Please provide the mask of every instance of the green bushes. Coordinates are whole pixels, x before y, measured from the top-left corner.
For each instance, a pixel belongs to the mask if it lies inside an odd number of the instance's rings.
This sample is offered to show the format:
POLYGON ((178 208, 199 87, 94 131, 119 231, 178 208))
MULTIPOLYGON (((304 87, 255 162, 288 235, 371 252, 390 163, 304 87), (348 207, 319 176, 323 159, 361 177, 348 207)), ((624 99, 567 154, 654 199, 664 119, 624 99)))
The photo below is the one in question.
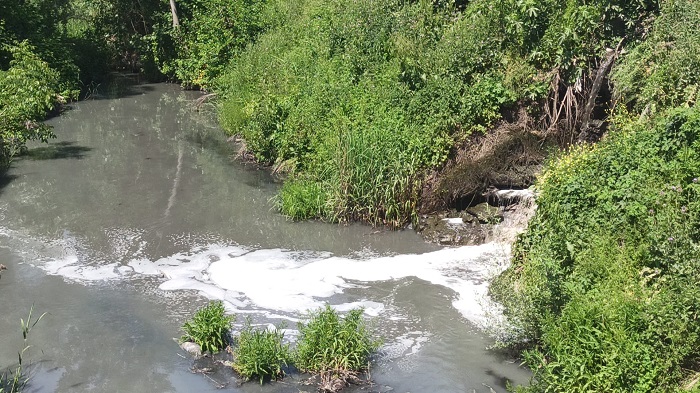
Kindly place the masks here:
POLYGON ((693 109, 676 109, 655 121, 637 121, 622 113, 615 118, 615 129, 597 146, 582 146, 551 162, 539 182, 538 211, 525 234, 518 240, 513 265, 492 285, 492 292, 506 306, 507 314, 530 346, 525 358, 534 373, 533 384, 520 390, 531 392, 558 391, 576 392, 593 391, 624 392, 677 391, 687 373, 698 371, 696 361, 700 356, 700 325, 697 301, 700 264, 700 111, 693 109))
POLYGON ((0 171, 8 167, 13 156, 25 147, 25 143, 30 140, 40 140, 45 142, 54 135, 48 126, 37 122, 45 117, 47 112, 53 109, 58 102, 57 92, 60 80, 60 75, 34 53, 34 48, 25 41, 15 46, 6 47, 12 56, 9 69, 5 71, 0 70, 0 171))
POLYGON ((655 22, 649 38, 637 46, 624 57, 613 75, 618 97, 631 105, 638 112, 656 113, 672 107, 683 105, 690 106, 696 104, 700 96, 700 43, 697 39, 697 27, 700 23, 700 3, 688 0, 662 2, 662 12, 655 22))
MULTIPOLYGON (((498 57, 491 56, 493 40, 468 54, 453 48, 450 43, 477 40, 467 16, 455 16, 452 6, 391 1, 327 2, 308 0, 288 8, 283 0, 271 4, 281 21, 262 35, 233 61, 215 87, 223 96, 220 114, 223 125, 233 133, 240 133, 246 141, 246 146, 260 161, 275 165, 291 174, 279 200, 282 212, 297 219, 316 217, 332 221, 360 220, 400 227, 414 218, 423 170, 437 166, 445 161, 455 141, 464 139, 473 132, 482 132, 500 116, 500 110, 516 101, 516 94, 504 86, 502 75, 477 62, 498 63, 498 57), (457 68, 465 72, 460 75, 452 74, 457 68)), ((478 31, 478 37, 487 37, 486 31, 478 31)))
POLYGON ((237 340, 237 346, 233 353, 234 358, 233 367, 238 373, 246 379, 257 377, 262 385, 265 378, 274 379, 281 378, 284 374, 282 367, 287 365, 291 359, 291 354, 288 345, 282 343, 283 334, 277 327, 273 330, 263 329, 254 329, 248 321, 241 332, 237 340))
POLYGON ((263 11, 266 0, 193 0, 189 1, 177 1, 181 26, 177 28, 171 28, 170 13, 162 13, 152 33, 147 36, 154 57, 163 73, 174 78, 187 87, 196 87, 209 88, 214 80, 237 52, 246 46, 265 26, 263 11))
POLYGON ((236 317, 225 315, 225 309, 222 301, 216 301, 208 304, 197 311, 191 320, 188 320, 183 326, 184 334, 181 339, 183 341, 191 341, 199 345, 203 351, 216 352, 226 347, 230 341, 230 333, 231 325, 236 317))
MULTIPOLYGON (((367 370, 369 366, 369 355, 378 348, 379 343, 371 338, 362 315, 363 309, 352 309, 344 318, 329 306, 309 313, 308 323, 299 323, 300 336, 293 351, 283 341, 284 335, 279 326, 269 329, 256 329, 247 321, 235 340, 233 351, 233 368, 245 379, 258 378, 261 384, 267 379, 277 379, 284 376, 284 368, 293 363, 300 371, 336 377, 344 384, 359 372, 367 370)), ((222 348, 228 336, 233 316, 224 316, 223 302, 215 301, 198 310, 192 320, 186 322, 183 328, 187 334, 181 339, 194 341, 204 349, 212 352, 222 348)))
POLYGON ((281 212, 296 219, 316 217, 331 221, 359 220, 399 227, 415 219, 423 179, 429 170, 440 168, 455 149, 475 133, 484 133, 502 118, 502 114, 518 103, 542 100, 548 92, 552 70, 557 70, 567 82, 575 80, 589 70, 606 47, 616 46, 623 37, 633 43, 640 23, 659 9, 657 1, 567 1, 563 9, 560 2, 545 0, 521 1, 475 1, 460 5, 453 2, 354 1, 356 2, 304 0, 291 5, 286 0, 269 1, 270 26, 235 58, 213 85, 222 98, 219 118, 229 132, 242 135, 250 152, 260 161, 290 174, 279 200, 281 212))
POLYGON ((308 323, 299 325, 300 335, 295 354, 295 363, 300 370, 318 373, 329 372, 356 372, 366 370, 368 366, 368 356, 378 348, 378 342, 372 340, 366 328, 361 309, 352 310, 344 317, 340 317, 337 312, 328 306, 325 307, 310 314, 308 323))

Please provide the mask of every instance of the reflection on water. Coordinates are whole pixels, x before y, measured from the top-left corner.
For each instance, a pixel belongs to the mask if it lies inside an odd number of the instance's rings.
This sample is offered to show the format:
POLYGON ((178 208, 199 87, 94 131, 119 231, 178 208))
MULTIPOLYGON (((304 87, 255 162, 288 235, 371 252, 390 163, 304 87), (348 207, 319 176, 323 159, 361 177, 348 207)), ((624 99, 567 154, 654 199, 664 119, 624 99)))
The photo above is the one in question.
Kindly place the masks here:
MULTIPOLYGON (((230 310, 250 315, 259 323, 299 319, 301 310, 326 302, 345 308, 362 303, 376 316, 375 327, 386 341, 373 375, 378 382, 400 391, 489 391, 489 386, 503 392, 504 379, 523 380, 527 376, 520 368, 484 349, 487 343, 463 317, 476 320, 485 288, 484 280, 502 257, 494 247, 441 250, 420 240, 412 231, 388 232, 360 225, 340 226, 315 222, 293 223, 277 214, 270 200, 278 186, 266 171, 232 161, 239 147, 227 142, 210 114, 192 111, 192 103, 199 95, 171 85, 134 86, 120 99, 98 99, 79 103, 61 117, 50 121, 59 137, 50 144, 33 146, 0 181, 0 261, 11 269, 0 279, 0 366, 14 362, 13 348, 21 344, 18 321, 35 302, 37 310, 51 312, 34 331, 34 391, 206 391, 216 389, 208 378, 190 373, 191 360, 181 357, 171 338, 179 336, 179 326, 204 300, 201 295, 226 300, 230 310)), ((298 392, 296 384, 244 385, 227 389, 237 391, 298 392)))

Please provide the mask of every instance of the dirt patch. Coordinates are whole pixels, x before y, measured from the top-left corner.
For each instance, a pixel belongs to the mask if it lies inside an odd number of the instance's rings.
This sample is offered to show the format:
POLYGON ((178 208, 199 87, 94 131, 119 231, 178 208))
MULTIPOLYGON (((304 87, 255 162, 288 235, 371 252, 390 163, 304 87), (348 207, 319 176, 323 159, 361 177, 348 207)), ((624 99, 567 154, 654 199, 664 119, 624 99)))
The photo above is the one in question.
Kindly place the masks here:
POLYGON ((537 174, 540 170, 549 150, 556 146, 555 142, 550 140, 534 130, 523 108, 514 122, 502 122, 486 135, 473 136, 455 151, 454 158, 450 160, 440 169, 428 174, 422 190, 421 205, 419 210, 423 215, 449 211, 453 209, 459 211, 486 201, 486 194, 489 189, 522 189, 530 187, 534 182, 537 174))
POLYGON ((428 174, 423 184, 417 230, 427 241, 444 245, 476 245, 499 239, 506 240, 525 227, 530 216, 534 210, 534 197, 528 189, 535 181, 548 154, 561 145, 556 131, 548 135, 539 131, 524 107, 520 107, 517 113, 513 113, 486 134, 471 137, 453 152, 453 157, 443 167, 428 174))

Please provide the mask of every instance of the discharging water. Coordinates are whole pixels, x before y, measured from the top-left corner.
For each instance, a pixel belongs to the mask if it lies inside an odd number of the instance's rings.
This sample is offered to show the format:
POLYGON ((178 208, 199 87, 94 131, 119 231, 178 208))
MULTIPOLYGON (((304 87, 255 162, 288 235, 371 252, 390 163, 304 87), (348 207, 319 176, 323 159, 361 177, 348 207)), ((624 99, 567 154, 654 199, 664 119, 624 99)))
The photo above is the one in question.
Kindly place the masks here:
POLYGON ((31 348, 24 356, 31 364, 30 392, 213 392, 223 384, 226 392, 295 392, 314 389, 297 385, 298 376, 262 386, 253 382, 238 385, 230 374, 203 375, 191 372, 192 362, 173 341, 185 319, 209 299, 221 299, 241 323, 247 315, 259 324, 286 322, 292 339, 295 325, 305 311, 329 303, 341 311, 362 305, 384 343, 371 373, 376 386, 363 390, 406 392, 505 392, 505 381, 525 382, 529 374, 516 363, 486 349, 490 343, 476 327, 486 323, 489 311, 485 282, 505 264, 508 248, 500 244, 444 249, 424 243, 413 231, 388 232, 361 225, 341 226, 316 222, 293 223, 278 215, 271 200, 278 186, 266 171, 234 162, 237 146, 227 142, 211 117, 192 110, 197 93, 184 92, 174 85, 134 85, 121 98, 84 101, 50 122, 59 138, 46 145, 33 146, 0 181, 0 262, 8 267, 0 279, 0 367, 12 366, 23 344, 20 323, 34 303, 35 314, 48 313, 30 333, 31 348))

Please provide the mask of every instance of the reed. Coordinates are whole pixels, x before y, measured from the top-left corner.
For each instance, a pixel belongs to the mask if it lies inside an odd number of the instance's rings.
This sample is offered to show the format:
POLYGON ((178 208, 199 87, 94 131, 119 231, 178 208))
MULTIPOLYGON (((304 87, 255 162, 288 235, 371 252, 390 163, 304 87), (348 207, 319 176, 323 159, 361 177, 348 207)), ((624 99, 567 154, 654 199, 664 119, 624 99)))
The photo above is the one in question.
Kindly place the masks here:
POLYGON ((28 315, 27 320, 21 319, 20 320, 24 343, 23 349, 18 352, 18 365, 13 369, 7 370, 0 375, 0 393, 19 393, 23 391, 29 381, 29 377, 26 374, 23 366, 24 356, 27 350, 31 347, 28 343, 29 334, 36 325, 46 314, 45 312, 37 318, 33 320, 32 317, 34 306, 32 305, 28 315))

